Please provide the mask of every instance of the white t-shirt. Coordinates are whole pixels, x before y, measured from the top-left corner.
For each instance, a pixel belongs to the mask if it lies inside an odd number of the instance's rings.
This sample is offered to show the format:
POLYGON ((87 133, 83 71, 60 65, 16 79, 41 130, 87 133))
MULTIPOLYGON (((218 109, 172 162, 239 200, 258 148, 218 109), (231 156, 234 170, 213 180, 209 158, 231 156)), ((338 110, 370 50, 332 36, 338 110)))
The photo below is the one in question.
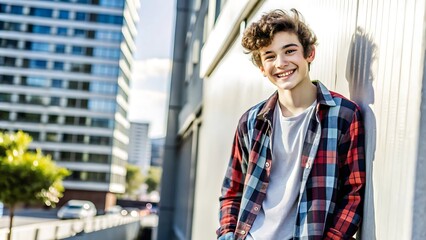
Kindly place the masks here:
POLYGON ((301 182, 303 171, 301 167, 301 159, 302 149, 310 118, 315 111, 316 101, 299 115, 290 117, 284 117, 277 102, 274 113, 272 140, 272 161, 270 179, 265 198, 262 204, 262 208, 259 212, 247 237, 248 240, 270 240, 275 239, 286 240, 292 238, 296 220, 297 209, 297 205, 301 182))

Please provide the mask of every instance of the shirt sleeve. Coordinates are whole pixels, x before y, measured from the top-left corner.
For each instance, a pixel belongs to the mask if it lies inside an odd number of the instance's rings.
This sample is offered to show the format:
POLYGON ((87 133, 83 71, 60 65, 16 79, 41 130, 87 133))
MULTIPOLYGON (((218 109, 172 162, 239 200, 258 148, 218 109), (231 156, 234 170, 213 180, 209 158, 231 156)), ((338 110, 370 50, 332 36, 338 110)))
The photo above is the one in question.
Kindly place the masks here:
POLYGON ((236 228, 242 195, 244 187, 244 183, 243 162, 247 155, 246 147, 244 145, 244 140, 240 137, 241 133, 237 130, 234 138, 231 156, 223 182, 222 189, 222 193, 220 199, 220 213, 219 211, 220 228, 216 232, 219 239, 233 239, 233 234, 236 228))
POLYGON ((335 240, 340 239, 351 239, 358 229, 361 223, 362 217, 364 192, 366 175, 365 168, 365 151, 364 153, 365 143, 364 128, 359 108, 357 107, 353 115, 348 131, 344 134, 339 143, 339 176, 341 183, 341 187, 338 194, 339 201, 336 206, 333 222, 330 228, 325 231, 324 239, 331 239, 335 240))

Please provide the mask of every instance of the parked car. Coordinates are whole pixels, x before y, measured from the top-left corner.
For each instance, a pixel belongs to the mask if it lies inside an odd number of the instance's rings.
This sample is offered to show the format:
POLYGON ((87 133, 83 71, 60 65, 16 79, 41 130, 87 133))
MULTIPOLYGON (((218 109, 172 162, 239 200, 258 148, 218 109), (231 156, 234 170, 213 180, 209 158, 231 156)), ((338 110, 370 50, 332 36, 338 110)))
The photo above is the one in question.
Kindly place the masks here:
POLYGON ((126 208, 124 208, 121 212, 122 215, 125 216, 139 217, 140 215, 140 209, 136 208, 128 207, 126 208))
POLYGON ((105 212, 105 214, 114 214, 123 215, 123 209, 122 207, 118 205, 116 205, 109 207, 105 212))
POLYGON ((57 213, 58 218, 63 219, 80 219, 85 218, 92 217, 96 216, 97 211, 95 206, 92 202, 84 200, 69 200, 65 205, 61 207, 57 213))

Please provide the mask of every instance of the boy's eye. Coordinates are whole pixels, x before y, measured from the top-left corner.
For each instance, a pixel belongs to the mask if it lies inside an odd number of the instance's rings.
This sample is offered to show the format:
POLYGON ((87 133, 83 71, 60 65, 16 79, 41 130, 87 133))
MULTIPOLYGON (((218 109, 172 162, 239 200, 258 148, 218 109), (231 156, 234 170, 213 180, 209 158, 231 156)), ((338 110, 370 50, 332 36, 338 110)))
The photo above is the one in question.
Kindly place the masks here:
POLYGON ((292 53, 296 51, 296 49, 288 49, 290 50, 286 50, 285 53, 288 54, 292 53))
POLYGON ((265 55, 265 60, 269 60, 274 58, 274 56, 270 55, 266 56, 265 55))

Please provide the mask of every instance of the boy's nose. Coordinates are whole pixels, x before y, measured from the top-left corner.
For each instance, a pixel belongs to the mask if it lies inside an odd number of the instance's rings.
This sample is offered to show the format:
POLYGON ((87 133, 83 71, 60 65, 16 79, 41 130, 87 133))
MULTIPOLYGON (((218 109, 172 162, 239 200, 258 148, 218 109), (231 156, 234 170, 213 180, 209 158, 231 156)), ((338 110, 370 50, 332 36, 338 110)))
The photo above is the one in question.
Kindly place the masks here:
POLYGON ((277 68, 282 68, 287 66, 288 65, 288 61, 286 57, 284 56, 277 56, 275 64, 277 68))

